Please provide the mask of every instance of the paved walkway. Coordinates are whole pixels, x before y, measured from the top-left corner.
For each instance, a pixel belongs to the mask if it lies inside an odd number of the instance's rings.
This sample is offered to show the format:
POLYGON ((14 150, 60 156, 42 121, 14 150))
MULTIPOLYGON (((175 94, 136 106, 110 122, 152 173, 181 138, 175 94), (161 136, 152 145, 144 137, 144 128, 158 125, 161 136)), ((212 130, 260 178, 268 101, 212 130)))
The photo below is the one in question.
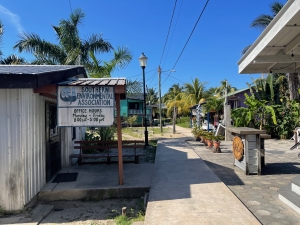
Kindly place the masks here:
POLYGON ((177 224, 254 224, 260 224, 259 222, 243 204, 205 163, 185 141, 192 138, 190 129, 183 130, 177 127, 177 131, 186 134, 185 138, 168 139, 160 140, 158 143, 154 173, 151 185, 146 214, 145 219, 145 224, 153 225, 156 224, 164 225, 177 224))
POLYGON ((189 144, 194 150, 205 162, 209 167, 222 181, 245 205, 259 220, 263 224, 300 224, 300 215, 295 212, 280 201, 278 197, 278 190, 282 187, 291 183, 293 178, 300 174, 300 168, 299 163, 300 159, 298 156, 299 150, 288 150, 294 143, 294 141, 286 140, 265 140, 266 158, 266 166, 262 168, 262 176, 252 175, 246 176, 243 171, 233 165, 232 146, 232 142, 223 142, 221 145, 222 153, 213 153, 200 143, 193 141, 188 142, 189 144))

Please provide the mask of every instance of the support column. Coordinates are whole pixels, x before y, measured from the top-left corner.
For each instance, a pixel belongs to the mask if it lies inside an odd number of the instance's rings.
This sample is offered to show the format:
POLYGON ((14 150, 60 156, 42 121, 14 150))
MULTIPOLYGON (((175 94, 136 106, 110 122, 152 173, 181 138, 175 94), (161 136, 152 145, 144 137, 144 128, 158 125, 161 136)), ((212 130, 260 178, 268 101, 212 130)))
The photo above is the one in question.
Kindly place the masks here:
POLYGON ((123 165, 122 148, 122 139, 121 124, 120 107, 120 94, 115 94, 116 104, 116 111, 117 123, 117 127, 118 145, 118 167, 119 181, 119 185, 123 185, 123 165))
MULTIPOLYGON (((231 127, 231 106, 229 105, 224 105, 224 124, 226 128, 229 127, 231 127)), ((230 132, 225 129, 225 141, 231 141, 232 139, 232 137, 231 132, 230 132)))

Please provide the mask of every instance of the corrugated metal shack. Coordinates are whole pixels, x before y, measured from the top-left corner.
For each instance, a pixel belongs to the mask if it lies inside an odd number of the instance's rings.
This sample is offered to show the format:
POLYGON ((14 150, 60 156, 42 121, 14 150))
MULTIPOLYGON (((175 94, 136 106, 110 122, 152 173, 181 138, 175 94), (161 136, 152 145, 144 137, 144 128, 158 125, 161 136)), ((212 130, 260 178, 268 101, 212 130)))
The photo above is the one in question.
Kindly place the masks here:
POLYGON ((86 72, 82 66, 48 66, 16 65, 10 66, 0 66, 0 127, 1 131, 0 140, 0 208, 9 211, 17 211, 23 209, 25 205, 29 203, 45 184, 63 167, 69 167, 69 155, 73 153, 73 140, 81 140, 85 133, 84 128, 73 128, 67 127, 58 129, 57 125, 56 84, 71 78, 78 78, 86 77, 86 72))

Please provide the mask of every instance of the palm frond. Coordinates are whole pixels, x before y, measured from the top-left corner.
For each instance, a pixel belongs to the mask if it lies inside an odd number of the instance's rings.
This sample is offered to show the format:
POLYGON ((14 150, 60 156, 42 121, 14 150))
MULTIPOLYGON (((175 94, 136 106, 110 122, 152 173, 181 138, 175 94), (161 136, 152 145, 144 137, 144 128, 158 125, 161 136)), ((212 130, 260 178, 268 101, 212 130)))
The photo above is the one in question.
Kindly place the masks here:
POLYGON ((260 29, 260 30, 264 30, 270 23, 273 19, 273 17, 269 15, 263 14, 258 17, 251 23, 250 27, 254 27, 260 29))
POLYGON ((103 35, 96 34, 92 34, 87 40, 83 40, 82 43, 82 47, 87 51, 92 51, 96 53, 110 52, 113 48, 111 44, 103 39, 102 36, 103 35))
POLYGON ((17 56, 13 54, 5 58, 0 61, 0 64, 9 65, 15 65, 26 64, 26 60, 24 58, 17 56))
POLYGON ((271 8, 272 14, 273 12, 273 17, 275 17, 283 7, 285 5, 279 2, 274 2, 273 4, 272 2, 271 8))

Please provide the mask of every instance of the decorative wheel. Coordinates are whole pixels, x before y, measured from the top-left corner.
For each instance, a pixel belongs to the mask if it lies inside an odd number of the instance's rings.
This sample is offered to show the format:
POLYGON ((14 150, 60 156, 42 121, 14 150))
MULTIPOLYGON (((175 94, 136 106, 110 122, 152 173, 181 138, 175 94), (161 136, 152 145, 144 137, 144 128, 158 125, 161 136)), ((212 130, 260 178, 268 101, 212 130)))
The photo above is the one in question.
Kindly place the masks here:
POLYGON ((237 136, 235 136, 233 140, 233 152, 235 159, 238 159, 236 160, 241 161, 243 158, 244 150, 244 146, 241 138, 237 136))

